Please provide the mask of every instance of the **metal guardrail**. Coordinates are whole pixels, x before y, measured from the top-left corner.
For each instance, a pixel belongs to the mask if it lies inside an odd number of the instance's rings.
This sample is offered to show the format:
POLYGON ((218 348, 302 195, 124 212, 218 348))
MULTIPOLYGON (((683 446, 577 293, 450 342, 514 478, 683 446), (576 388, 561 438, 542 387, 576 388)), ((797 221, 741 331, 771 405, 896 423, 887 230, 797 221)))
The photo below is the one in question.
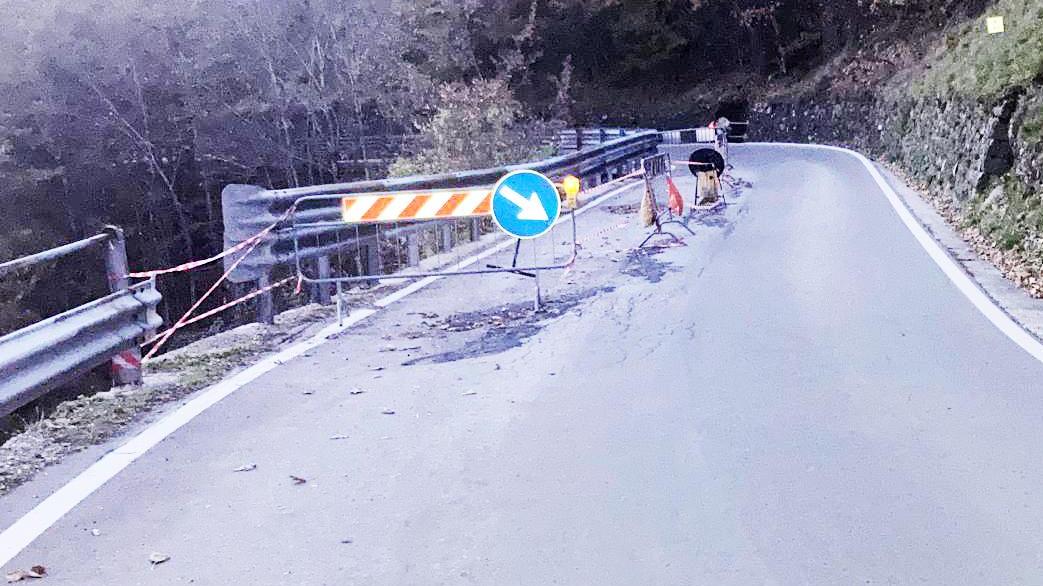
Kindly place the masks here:
POLYGON ((94 368, 107 362, 119 353, 136 348, 146 335, 160 326, 162 322, 155 309, 162 297, 150 280, 29 326, 0 338, 0 416, 6 415, 94 368))
POLYGON ((126 280, 126 254, 122 231, 111 227, 108 232, 47 251, 0 264, 0 275, 76 252, 97 244, 106 246, 106 271, 114 293, 0 337, 0 416, 6 415, 96 367, 114 359, 114 374, 117 383, 140 382, 139 345, 147 335, 163 323, 155 309, 162 298, 155 286, 154 279, 133 285, 126 280))
POLYGON ((0 276, 34 265, 52 260, 56 260, 62 257, 91 247, 106 241, 111 237, 107 234, 98 234, 98 235, 41 252, 5 262, 0 264, 0 276))
MULTIPOLYGON (((230 248, 248 239, 285 216, 295 202, 302 197, 411 190, 491 186, 504 175, 514 170, 531 169, 556 178, 569 174, 580 177, 586 187, 592 187, 637 168, 641 158, 655 151, 661 139, 658 132, 645 131, 616 138, 579 151, 536 162, 438 175, 390 179, 277 190, 248 185, 227 185, 222 192, 225 247, 230 248)), ((229 280, 241 283, 255 281, 262 287, 268 285, 271 268, 295 262, 294 237, 288 226, 281 226, 255 248, 229 275, 229 280)), ((301 242, 313 237, 315 244, 299 250, 299 258, 322 260, 341 246, 354 245, 354 240, 336 240, 345 228, 337 225, 341 217, 340 206, 333 200, 323 205, 317 203, 295 211, 297 221, 320 225, 307 233, 297 235, 301 242)), ((236 254, 225 258, 226 271, 239 259, 236 254)), ((261 321, 268 321, 270 316, 262 314, 261 321)), ((363 233, 363 238, 373 233, 363 233)))
POLYGON ((651 131, 653 129, 609 128, 582 128, 578 129, 566 129, 558 132, 556 138, 556 146, 559 153, 568 153, 575 152, 622 137, 651 131))

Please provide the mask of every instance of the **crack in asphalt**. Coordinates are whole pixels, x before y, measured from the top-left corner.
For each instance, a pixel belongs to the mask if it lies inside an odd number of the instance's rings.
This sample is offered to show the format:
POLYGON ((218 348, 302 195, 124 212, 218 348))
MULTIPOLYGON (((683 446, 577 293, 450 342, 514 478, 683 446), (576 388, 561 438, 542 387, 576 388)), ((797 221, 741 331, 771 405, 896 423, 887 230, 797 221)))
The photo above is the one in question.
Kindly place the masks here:
MULTIPOLYGON (((606 286, 567 293, 544 301, 540 311, 534 313, 530 302, 517 303, 481 311, 460 313, 448 317, 440 324, 425 323, 431 329, 437 328, 447 332, 464 332, 484 330, 478 339, 468 343, 464 348, 419 357, 403 362, 401 366, 413 366, 426 363, 445 363, 501 353, 511 349, 521 347, 524 341, 534 336, 550 323, 584 302, 600 294, 614 292, 614 287, 606 286)), ((410 338, 426 337, 431 334, 413 333, 410 338)))
POLYGON ((634 277, 643 277, 651 283, 660 283, 667 273, 677 271, 671 264, 660 261, 654 257, 662 253, 667 248, 647 248, 633 250, 628 253, 624 264, 621 270, 623 274, 634 277))

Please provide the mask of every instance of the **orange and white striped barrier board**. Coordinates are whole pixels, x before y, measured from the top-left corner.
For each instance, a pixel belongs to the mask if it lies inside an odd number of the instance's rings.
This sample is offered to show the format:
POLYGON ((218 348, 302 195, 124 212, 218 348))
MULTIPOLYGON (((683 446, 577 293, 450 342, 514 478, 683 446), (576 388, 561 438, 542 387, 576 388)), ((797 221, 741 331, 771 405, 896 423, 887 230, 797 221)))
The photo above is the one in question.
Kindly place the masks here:
POLYGON ((489 188, 467 190, 455 189, 352 195, 343 197, 341 206, 343 222, 353 224, 477 217, 491 215, 491 202, 492 194, 489 188))

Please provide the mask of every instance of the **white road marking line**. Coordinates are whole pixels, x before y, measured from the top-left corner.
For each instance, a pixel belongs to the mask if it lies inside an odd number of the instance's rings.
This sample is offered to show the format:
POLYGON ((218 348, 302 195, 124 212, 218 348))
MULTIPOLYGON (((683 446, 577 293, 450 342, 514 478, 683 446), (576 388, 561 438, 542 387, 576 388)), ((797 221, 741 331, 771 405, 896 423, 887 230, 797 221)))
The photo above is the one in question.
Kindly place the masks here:
POLYGON ((1021 326, 989 297, 978 285, 926 230, 907 207, 902 200, 870 160, 860 153, 851 150, 833 146, 780 143, 748 143, 752 146, 773 146, 794 147, 811 150, 827 150, 844 153, 854 157, 862 163, 883 192, 902 221, 935 263, 951 281, 989 321, 1015 343, 1043 364, 1043 344, 1021 326))
MULTIPOLYGON (((26 547, 86 498, 164 439, 225 398, 269 371, 321 345, 329 339, 377 313, 373 308, 353 311, 344 321, 343 325, 334 324, 325 328, 311 338, 279 352, 212 386, 100 459, 37 505, 0 534, 0 566, 6 565, 26 547)), ((442 278, 429 276, 377 301, 375 306, 384 308, 418 291, 442 278)), ((512 245, 514 241, 509 239, 455 265, 454 270, 463 269, 512 245)), ((600 196, 577 211, 578 216, 597 207, 605 201, 636 186, 629 183, 600 196)))

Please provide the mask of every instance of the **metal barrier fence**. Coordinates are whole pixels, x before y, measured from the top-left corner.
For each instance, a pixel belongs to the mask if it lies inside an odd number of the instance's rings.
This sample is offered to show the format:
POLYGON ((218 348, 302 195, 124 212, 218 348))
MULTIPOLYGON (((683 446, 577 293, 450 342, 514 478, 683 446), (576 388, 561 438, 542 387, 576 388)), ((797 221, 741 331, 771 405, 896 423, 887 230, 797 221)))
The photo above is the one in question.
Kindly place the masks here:
POLYGON ((622 137, 648 131, 649 129, 603 128, 580 128, 576 129, 568 129, 560 131, 557 136, 557 146, 559 153, 566 153, 575 152, 622 137))
MULTIPOLYGON (((298 223, 296 212, 291 217, 291 232, 294 236, 296 270, 302 281, 319 284, 336 284, 374 281, 389 276, 383 272, 379 256, 382 238, 386 241, 401 235, 412 236, 427 228, 453 228, 453 222, 432 220, 415 222, 406 227, 388 226, 394 223, 376 223, 370 226, 371 234, 351 242, 347 247, 354 247, 356 263, 362 258, 361 249, 366 248, 366 266, 355 275, 333 277, 308 274, 308 270, 302 266, 300 252, 305 248, 297 235, 321 228, 339 225, 341 229, 352 229, 356 226, 345 226, 343 222, 324 222, 298 223)), ((577 254, 577 235, 574 210, 562 210, 562 216, 568 216, 571 226, 571 239, 567 258, 559 262, 544 265, 536 264, 506 267, 491 267, 462 270, 435 270, 410 272, 400 278, 417 279, 433 276, 457 276, 502 273, 524 274, 535 271, 564 269, 571 265, 577 254)), ((319 195, 300 198, 295 204, 295 210, 306 206, 311 203, 325 203, 334 199, 340 202, 342 195, 319 195)), ((452 240, 450 235, 443 248, 451 248, 452 240)), ((519 241, 515 253, 515 261, 522 241, 519 241)), ((410 266, 416 266, 419 262, 410 262, 410 266)))
MULTIPOLYGON (((280 266, 291 266, 299 260, 315 261, 318 280, 330 278, 333 268, 328 258, 346 246, 355 246, 356 239, 368 243, 375 241, 377 234, 375 227, 351 228, 350 233, 341 222, 340 198, 324 198, 320 196, 430 189, 490 186, 512 170, 530 169, 556 178, 569 174, 580 178, 588 189, 637 169, 641 158, 656 151, 661 138, 658 132, 648 131, 625 136, 576 152, 532 163, 438 175, 276 190, 267 190, 257 186, 229 185, 222 192, 225 247, 231 248, 249 239, 260 231, 292 213, 299 226, 295 229, 288 225, 280 226, 228 274, 231 282, 256 282, 259 289, 269 286, 271 269, 280 266), (298 210, 293 205, 303 198, 312 198, 298 210)), ((418 231, 431 229, 430 222, 419 225, 406 225, 397 228, 395 233, 407 240, 418 240, 418 231)), ((262 299, 258 308, 258 321, 270 322, 274 317, 271 301, 262 299)), ((419 259, 414 257, 415 244, 409 243, 409 266, 415 266, 419 259)), ((224 258, 226 270, 232 268, 240 255, 230 255, 224 258)), ((366 251, 365 259, 378 260, 377 246, 366 251)))
POLYGON ((0 337, 0 416, 8 414, 54 389, 111 360, 115 384, 139 383, 141 379, 139 346, 150 333, 163 323, 155 310, 161 299, 153 279, 131 286, 128 280, 125 241, 121 230, 111 227, 106 233, 46 251, 0 264, 0 276, 44 262, 51 261, 93 246, 104 245, 106 254, 106 272, 112 294, 0 337))
POLYGON ((672 181, 672 173, 673 163, 669 154, 661 153, 642 160, 642 167, 646 189, 652 206, 653 222, 653 230, 638 247, 643 248, 657 236, 668 236, 676 243, 683 242, 674 234, 663 227, 670 224, 678 225, 691 235, 696 234, 687 224, 683 209, 684 205, 679 193, 675 194, 680 204, 681 209, 676 209, 670 195, 671 190, 677 190, 672 181))
POLYGON ((682 144, 714 143, 717 139, 715 129, 708 127, 698 127, 700 128, 681 129, 662 132, 663 143, 669 145, 682 144))

